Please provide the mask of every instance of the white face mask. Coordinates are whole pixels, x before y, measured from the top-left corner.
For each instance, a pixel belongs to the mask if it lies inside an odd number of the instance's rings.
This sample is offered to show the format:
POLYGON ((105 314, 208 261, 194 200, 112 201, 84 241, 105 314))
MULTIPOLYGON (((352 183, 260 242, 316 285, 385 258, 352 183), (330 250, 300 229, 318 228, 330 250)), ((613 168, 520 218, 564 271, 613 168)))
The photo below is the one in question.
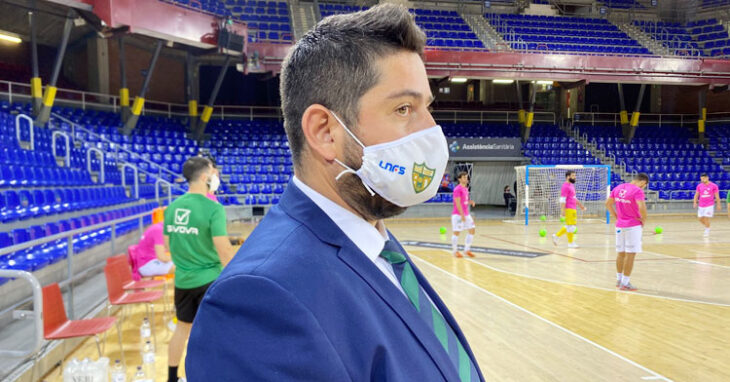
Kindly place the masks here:
POLYGON ((210 178, 208 184, 210 192, 212 193, 217 191, 220 185, 220 180, 217 174, 213 174, 210 178))
POLYGON ((346 169, 337 176, 337 180, 346 173, 356 174, 361 180, 364 186, 373 196, 377 193, 386 200, 400 207, 407 207, 422 203, 432 198, 437 192, 449 158, 447 142, 440 126, 435 126, 406 136, 397 140, 366 147, 345 125, 333 112, 335 118, 355 141, 363 148, 362 167, 355 171, 337 159, 334 160, 346 169))

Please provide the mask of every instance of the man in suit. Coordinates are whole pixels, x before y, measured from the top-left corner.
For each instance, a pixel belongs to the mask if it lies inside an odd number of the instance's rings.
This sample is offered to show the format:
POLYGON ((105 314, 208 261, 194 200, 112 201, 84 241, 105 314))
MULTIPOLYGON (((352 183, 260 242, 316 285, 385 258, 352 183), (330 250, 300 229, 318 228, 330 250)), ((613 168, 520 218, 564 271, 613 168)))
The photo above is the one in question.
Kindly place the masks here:
POLYGON ((283 64, 281 80, 282 109, 296 173, 278 205, 271 209, 215 283, 208 289, 195 320, 187 352, 186 373, 189 381, 479 381, 484 379, 468 344, 455 319, 395 238, 386 230, 383 220, 401 213, 407 208, 435 196, 448 159, 447 141, 428 110, 432 97, 422 56, 426 38, 405 7, 382 4, 364 12, 326 18, 296 43, 283 64))

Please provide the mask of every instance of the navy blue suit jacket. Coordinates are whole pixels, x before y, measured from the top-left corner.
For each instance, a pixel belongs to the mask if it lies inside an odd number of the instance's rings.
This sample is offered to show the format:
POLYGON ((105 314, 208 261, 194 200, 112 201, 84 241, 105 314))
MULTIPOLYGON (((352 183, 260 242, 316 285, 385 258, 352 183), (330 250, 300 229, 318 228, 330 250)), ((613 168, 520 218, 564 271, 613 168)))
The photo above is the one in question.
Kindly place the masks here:
MULTIPOLYGON (((220 276, 207 291, 194 322, 189 342, 185 367, 187 378, 190 382, 209 381, 458 381, 458 372, 434 333, 423 321, 406 297, 348 238, 316 204, 290 182, 279 204, 271 209, 220 276)), ((466 340, 450 312, 417 268, 411 263, 420 283, 458 336, 469 356, 476 363, 466 340)))

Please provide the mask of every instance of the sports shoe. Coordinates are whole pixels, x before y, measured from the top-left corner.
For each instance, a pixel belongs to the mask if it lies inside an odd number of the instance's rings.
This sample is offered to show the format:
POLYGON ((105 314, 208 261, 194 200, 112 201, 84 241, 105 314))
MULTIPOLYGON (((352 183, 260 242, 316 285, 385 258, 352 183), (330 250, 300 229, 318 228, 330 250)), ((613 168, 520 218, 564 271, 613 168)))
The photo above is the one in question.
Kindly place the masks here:
POLYGON ((474 257, 476 256, 470 251, 466 251, 465 254, 468 256, 473 258, 474 257))
POLYGON ((621 280, 617 280, 616 284, 616 288, 620 288, 621 286, 621 280))
POLYGON ((552 241, 555 246, 558 246, 558 236, 554 234, 552 236, 552 241))
POLYGON ((580 247, 575 243, 569 243, 568 245, 568 249, 569 248, 575 249, 580 247))
POLYGON ((638 288, 634 287, 630 282, 620 287, 620 290, 627 291, 636 291, 637 289, 638 288))
POLYGON ((709 237, 710 235, 710 230, 706 229, 705 230, 703 236, 705 237, 709 237))
POLYGON ((459 252, 458 251, 454 253, 454 256, 457 258, 461 258, 464 256, 459 252))

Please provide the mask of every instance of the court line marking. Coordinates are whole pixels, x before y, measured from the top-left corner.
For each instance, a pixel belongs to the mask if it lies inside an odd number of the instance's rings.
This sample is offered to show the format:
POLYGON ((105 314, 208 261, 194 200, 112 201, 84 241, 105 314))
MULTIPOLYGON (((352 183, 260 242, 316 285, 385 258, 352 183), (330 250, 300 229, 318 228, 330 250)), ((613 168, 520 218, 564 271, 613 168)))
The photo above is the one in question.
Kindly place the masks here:
MULTIPOLYGON (((523 247, 529 249, 537 251, 541 251, 546 252, 564 257, 575 259, 585 263, 606 262, 602 260, 598 261, 591 260, 587 260, 577 257, 563 254, 555 251, 542 249, 528 245, 515 242, 484 234, 480 234, 480 236, 499 241, 523 247)), ((695 262, 694 259, 690 259, 679 257, 672 256, 659 253, 651 251, 642 251, 642 253, 648 254, 652 254, 662 256, 670 259, 683 260, 694 260, 691 262, 695 262)), ((730 266, 727 266, 709 263, 701 262, 697 261, 697 263, 714 266, 726 268, 730 268, 730 266)), ((594 247, 597 248, 603 248, 601 247, 594 247)))
MULTIPOLYGON (((560 284, 593 289, 611 292, 655 298, 681 302, 703 304, 724 307, 730 307, 730 304, 698 300, 688 299, 677 297, 663 296, 644 293, 635 291, 631 292, 623 291, 616 289, 591 285, 581 284, 558 280, 545 278, 531 275, 518 273, 502 269, 496 268, 473 259, 465 258, 465 260, 472 262, 478 265, 489 269, 493 271, 531 279, 560 284)), ((420 250, 439 250, 414 247, 420 250)), ((442 250, 450 255, 451 255, 451 251, 442 250)))
MULTIPOLYGON (((556 328, 616 357, 650 374, 657 379, 663 380, 668 382, 672 382, 672 380, 644 366, 621 355, 595 342, 572 331, 529 310, 500 296, 481 287, 465 279, 443 269, 433 264, 428 261, 417 256, 411 256, 414 258, 437 270, 441 271, 447 275, 479 290, 486 294, 544 322, 556 328)), ((443 251, 449 253, 449 251, 443 251)))
POLYGON ((484 234, 479 235, 493 240, 505 242, 509 244, 521 246, 532 250, 546 252, 564 257, 570 258, 584 262, 590 262, 584 259, 573 256, 562 254, 564 253, 557 252, 553 250, 547 250, 543 248, 539 248, 506 240, 488 235, 484 234))
POLYGON ((568 285, 579 287, 583 287, 605 291, 650 297, 670 300, 682 302, 706 304, 724 307, 730 307, 730 304, 726 304, 699 300, 686 299, 677 297, 661 296, 638 292, 632 292, 622 291, 617 289, 574 283, 558 280, 549 279, 537 276, 528 275, 500 269, 480 262, 473 259, 464 259, 497 272, 509 274, 516 276, 539 280, 542 281, 568 285))
POLYGON ((730 269, 730 266, 723 265, 706 262, 696 260, 696 258, 687 258, 677 257, 660 253, 651 251, 643 251, 643 253, 654 254, 654 255, 663 256, 672 259, 685 260, 691 263, 695 263, 697 264, 713 266, 730 269))

